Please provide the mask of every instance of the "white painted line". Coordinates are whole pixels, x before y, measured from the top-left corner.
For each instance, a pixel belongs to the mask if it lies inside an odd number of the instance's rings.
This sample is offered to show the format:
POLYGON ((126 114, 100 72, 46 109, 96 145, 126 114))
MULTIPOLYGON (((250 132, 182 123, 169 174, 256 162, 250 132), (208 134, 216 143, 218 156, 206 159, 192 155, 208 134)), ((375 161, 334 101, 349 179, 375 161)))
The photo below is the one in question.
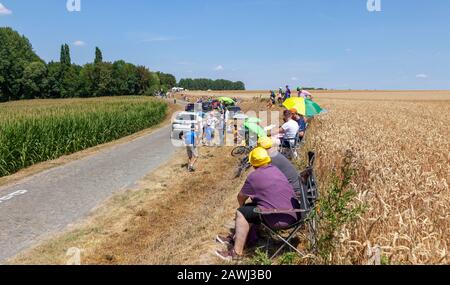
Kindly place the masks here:
POLYGON ((2 197, 0 197, 0 204, 2 204, 2 203, 12 199, 19 196, 26 194, 29 191, 25 190, 19 190, 17 191, 2 197))

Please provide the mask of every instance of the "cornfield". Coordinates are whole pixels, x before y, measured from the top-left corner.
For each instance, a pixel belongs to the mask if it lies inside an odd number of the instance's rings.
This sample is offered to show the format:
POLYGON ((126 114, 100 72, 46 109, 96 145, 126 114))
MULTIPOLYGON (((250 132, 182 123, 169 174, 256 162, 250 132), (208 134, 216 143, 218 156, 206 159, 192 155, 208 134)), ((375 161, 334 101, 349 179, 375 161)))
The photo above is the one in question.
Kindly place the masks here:
POLYGON ((347 225, 338 233, 339 241, 336 249, 330 258, 333 264, 365 264, 377 250, 383 264, 449 264, 450 230, 450 194, 449 190, 450 172, 450 101, 444 96, 435 100, 429 100, 392 95, 389 99, 378 100, 377 95, 360 97, 351 95, 342 97, 336 94, 332 96, 320 96, 317 101, 332 112, 316 119, 313 124, 314 134, 309 137, 308 148, 316 150, 318 155, 317 170, 324 190, 330 182, 329 173, 340 169, 344 157, 351 152, 354 168, 358 171, 352 182, 352 188, 357 191, 357 203, 365 204, 367 208, 356 224, 347 225))
POLYGON ((144 97, 118 97, 116 98, 59 100, 41 100, 16 102, 0 104, 0 177, 9 175, 36 163, 54 159, 91 147, 118 139, 149 127, 160 122, 165 118, 168 104, 144 97))

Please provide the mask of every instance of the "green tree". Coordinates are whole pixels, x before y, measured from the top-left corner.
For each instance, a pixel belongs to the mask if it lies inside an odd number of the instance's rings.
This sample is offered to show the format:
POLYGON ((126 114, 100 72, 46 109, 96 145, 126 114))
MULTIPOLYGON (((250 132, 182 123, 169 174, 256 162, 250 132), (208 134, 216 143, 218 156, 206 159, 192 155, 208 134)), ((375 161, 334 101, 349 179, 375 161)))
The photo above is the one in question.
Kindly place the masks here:
POLYGON ((21 97, 23 88, 22 83, 23 74, 26 67, 33 62, 43 62, 34 52, 30 43, 26 38, 10 28, 6 27, 2 27, 0 30, 0 88, 1 100, 16 100, 21 97))
POLYGON ((160 72, 156 73, 143 66, 136 66, 130 63, 120 60, 113 63, 103 62, 103 56, 101 50, 96 46, 94 63, 81 66, 72 64, 69 45, 62 44, 60 54, 60 62, 51 62, 46 65, 34 52, 28 40, 10 28, 0 28, 0 101, 4 101, 25 98, 58 98, 81 97, 154 94, 158 90, 171 88, 176 85, 176 79, 173 75, 160 72))
POLYGON ((159 83, 160 81, 156 73, 151 72, 149 69, 144 66, 139 66, 136 68, 137 76, 137 88, 136 93, 140 95, 151 95, 152 90, 155 89, 159 89, 160 87, 159 83))
POLYGON ((103 58, 102 51, 97 47, 96 46, 95 54, 95 58, 94 63, 97 64, 101 63, 103 62, 103 58))
POLYGON ((114 82, 112 74, 113 68, 111 63, 103 63, 99 64, 87 64, 81 69, 80 74, 80 81, 81 85, 80 90, 80 97, 93 97, 108 96, 115 95, 112 91, 114 82))
POLYGON ((157 72, 157 74, 160 80, 160 86, 166 89, 170 89, 173 88, 176 84, 177 82, 175 76, 171 75, 173 74, 168 74, 160 72, 157 72))
POLYGON ((61 96, 62 84, 61 75, 62 67, 60 62, 50 62, 47 66, 47 82, 48 86, 46 96, 44 97, 53 98, 60 98, 61 96))
POLYGON ((24 70, 22 80, 21 80, 23 91, 22 98, 29 99, 39 98, 45 96, 48 82, 47 79, 47 66, 42 62, 38 61, 29 64, 24 70))
POLYGON ((60 61, 63 66, 70 66, 71 64, 71 62, 70 49, 68 44, 65 44, 61 46, 60 61))
POLYGON ((241 81, 234 82, 227 80, 222 79, 214 80, 202 78, 196 79, 192 79, 189 78, 185 79, 181 79, 178 85, 186 89, 197 90, 210 90, 208 89, 215 90, 245 90, 245 84, 241 81))
POLYGON ((79 97, 80 95, 80 88, 81 84, 80 79, 80 74, 82 67, 81 67, 77 65, 71 65, 71 66, 63 68, 62 76, 60 79, 61 85, 61 92, 60 97, 63 98, 79 97))
POLYGON ((138 94, 137 90, 139 89, 139 82, 137 68, 133 64, 127 63, 122 60, 120 60, 113 63, 113 76, 114 80, 113 89, 113 95, 133 95, 138 94))

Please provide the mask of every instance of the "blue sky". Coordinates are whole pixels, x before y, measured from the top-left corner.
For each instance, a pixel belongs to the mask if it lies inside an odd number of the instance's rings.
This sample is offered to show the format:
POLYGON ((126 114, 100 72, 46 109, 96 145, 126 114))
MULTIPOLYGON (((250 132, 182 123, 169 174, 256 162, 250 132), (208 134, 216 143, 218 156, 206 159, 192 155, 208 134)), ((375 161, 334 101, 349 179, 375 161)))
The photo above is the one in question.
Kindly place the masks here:
POLYGON ((70 42, 73 62, 83 64, 93 60, 95 45, 102 48, 105 60, 112 61, 122 59, 133 63, 146 65, 152 69, 173 73, 177 78, 192 77, 224 78, 244 81, 249 89, 277 88, 286 84, 293 86, 310 86, 341 89, 450 89, 450 0, 381 0, 382 12, 368 12, 366 0, 138 0, 81 0, 81 12, 67 12, 65 0, 0 0, 0 26, 10 26, 29 38, 38 54, 47 61, 58 60, 60 44, 70 42))

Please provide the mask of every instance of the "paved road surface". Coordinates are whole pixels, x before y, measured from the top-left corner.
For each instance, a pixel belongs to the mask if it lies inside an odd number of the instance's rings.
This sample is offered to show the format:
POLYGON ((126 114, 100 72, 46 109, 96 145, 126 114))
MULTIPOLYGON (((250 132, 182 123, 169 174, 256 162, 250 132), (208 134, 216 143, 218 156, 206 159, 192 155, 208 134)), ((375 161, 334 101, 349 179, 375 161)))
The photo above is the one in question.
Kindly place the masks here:
POLYGON ((47 234, 61 231, 68 225, 86 216, 90 211, 117 191, 130 187, 151 171, 157 168, 172 156, 175 149, 169 141, 170 127, 165 127, 153 133, 124 144, 97 153, 86 158, 63 165, 25 179, 13 185, 0 188, 0 263, 34 244, 47 234))

